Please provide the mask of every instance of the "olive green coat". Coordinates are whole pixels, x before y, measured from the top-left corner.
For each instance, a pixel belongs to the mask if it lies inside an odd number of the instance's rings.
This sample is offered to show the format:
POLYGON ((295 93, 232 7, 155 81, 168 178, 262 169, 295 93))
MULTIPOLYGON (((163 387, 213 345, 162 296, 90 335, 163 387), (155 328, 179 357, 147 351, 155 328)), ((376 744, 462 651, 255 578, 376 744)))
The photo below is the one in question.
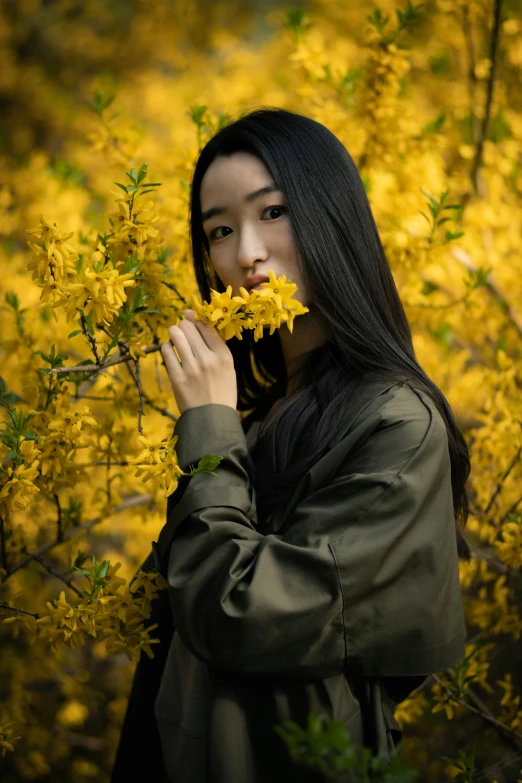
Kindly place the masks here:
POLYGON ((260 423, 249 426, 229 405, 209 404, 186 410, 176 424, 178 460, 185 471, 207 453, 224 456, 214 476, 204 472, 183 480, 169 500, 166 523, 143 568, 159 567, 170 584, 153 603, 151 622, 158 622, 162 643, 154 646, 155 659, 142 657, 137 667, 111 781, 117 783, 141 779, 179 783, 259 783, 321 781, 322 777, 291 764, 284 744, 272 727, 290 718, 304 726, 310 708, 346 725, 355 744, 389 755, 403 736, 393 714, 396 705, 429 675, 443 670, 463 659, 466 634, 460 588, 448 445, 445 423, 430 399, 407 385, 359 379, 348 409, 339 412, 339 427, 324 456, 305 474, 288 503, 259 532, 250 451, 260 423))

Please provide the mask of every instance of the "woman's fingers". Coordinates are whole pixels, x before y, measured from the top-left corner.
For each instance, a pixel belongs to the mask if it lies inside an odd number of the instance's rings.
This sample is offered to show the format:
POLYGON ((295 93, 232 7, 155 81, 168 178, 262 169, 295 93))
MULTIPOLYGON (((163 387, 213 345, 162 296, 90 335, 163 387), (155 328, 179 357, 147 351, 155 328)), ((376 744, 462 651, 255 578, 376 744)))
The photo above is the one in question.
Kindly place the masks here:
POLYGON ((192 310, 184 311, 186 318, 181 322, 180 327, 187 332, 184 332, 188 338, 195 337, 190 342, 194 355, 198 360, 203 361, 206 357, 208 360, 208 352, 215 354, 220 358, 222 358, 229 353, 229 348, 225 346, 222 338, 217 331, 217 327, 213 327, 201 321, 196 321, 192 310), (202 342, 196 339, 198 334, 200 335, 202 342))
POLYGON ((179 355, 182 366, 187 369, 195 364, 195 355, 193 351, 192 342, 189 337, 180 327, 172 326, 167 329, 172 343, 175 347, 179 355))
POLYGON ((180 361, 177 357, 172 343, 164 342, 161 346, 161 352, 170 378, 180 378, 182 373, 180 361))

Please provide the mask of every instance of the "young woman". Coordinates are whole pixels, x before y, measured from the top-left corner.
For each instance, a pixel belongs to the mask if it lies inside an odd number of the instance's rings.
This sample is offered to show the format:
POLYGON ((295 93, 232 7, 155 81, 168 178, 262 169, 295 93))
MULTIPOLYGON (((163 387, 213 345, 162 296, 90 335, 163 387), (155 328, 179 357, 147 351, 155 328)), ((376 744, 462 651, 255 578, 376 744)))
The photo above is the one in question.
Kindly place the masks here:
POLYGON ((200 152, 192 181, 191 232, 195 270, 200 296, 210 302, 212 288, 237 295, 272 270, 298 286, 296 296, 310 311, 295 318, 292 334, 285 325, 255 343, 252 330, 227 342, 189 311, 161 348, 181 415, 175 427, 179 463, 184 471, 209 452, 223 457, 215 476, 203 473, 184 479, 169 500, 166 524, 142 568, 158 567, 170 584, 153 603, 151 622, 159 622, 154 660, 143 657, 138 663, 111 782, 143 779, 179 783, 254 783, 323 780, 318 774, 293 764, 273 725, 292 719, 304 726, 310 709, 344 723, 355 745, 390 757, 402 734, 393 714, 395 706, 430 675, 462 660, 466 638, 457 560, 471 555, 461 531, 468 513, 465 483, 470 471, 468 448, 443 394, 422 370, 415 357, 411 334, 358 171, 346 149, 325 126, 284 109, 260 109, 249 113, 220 130, 200 152))

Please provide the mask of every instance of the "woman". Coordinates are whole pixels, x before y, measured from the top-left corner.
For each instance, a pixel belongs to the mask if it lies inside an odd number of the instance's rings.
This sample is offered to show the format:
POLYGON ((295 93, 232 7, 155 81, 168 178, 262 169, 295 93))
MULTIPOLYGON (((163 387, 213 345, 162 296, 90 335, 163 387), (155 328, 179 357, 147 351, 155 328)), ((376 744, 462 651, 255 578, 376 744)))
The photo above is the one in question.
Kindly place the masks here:
POLYGON ((344 723, 354 743, 390 758, 402 735, 393 715, 396 705, 429 676, 463 659, 466 634, 459 583, 458 556, 469 560, 470 552, 461 531, 468 513, 465 483, 470 471, 468 448, 443 394, 422 370, 415 357, 411 334, 358 171, 346 149, 328 129, 309 118, 281 109, 259 109, 222 128, 200 152, 191 186, 191 232, 196 278, 203 300, 231 285, 234 295, 272 270, 297 284, 296 296, 310 311, 295 318, 292 334, 285 325, 254 343, 252 330, 225 343, 213 328, 196 320, 191 310, 161 348, 181 415, 175 427, 179 464, 186 471, 208 452, 224 457, 214 475, 203 473, 184 479, 168 501, 167 522, 142 568, 158 567, 170 584, 153 603, 151 622, 159 622, 155 659, 142 658, 137 667, 112 778, 113 783, 141 778, 179 783, 262 783, 266 781, 320 781, 321 776, 291 763, 284 744, 272 727, 289 719, 304 725, 310 709, 344 723))

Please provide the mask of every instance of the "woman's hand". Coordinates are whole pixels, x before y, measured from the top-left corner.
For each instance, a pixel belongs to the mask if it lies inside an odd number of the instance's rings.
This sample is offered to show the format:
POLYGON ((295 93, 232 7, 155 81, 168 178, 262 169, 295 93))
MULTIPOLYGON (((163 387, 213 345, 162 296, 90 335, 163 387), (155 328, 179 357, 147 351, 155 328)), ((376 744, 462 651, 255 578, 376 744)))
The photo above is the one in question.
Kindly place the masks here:
POLYGON ((217 403, 227 405, 237 410, 237 380, 232 353, 215 328, 195 319, 193 310, 185 310, 183 319, 178 327, 172 325, 168 330, 171 341, 162 344, 161 348, 180 414, 188 409, 210 403, 217 403), (178 352, 181 362, 177 359, 173 344, 178 352))

